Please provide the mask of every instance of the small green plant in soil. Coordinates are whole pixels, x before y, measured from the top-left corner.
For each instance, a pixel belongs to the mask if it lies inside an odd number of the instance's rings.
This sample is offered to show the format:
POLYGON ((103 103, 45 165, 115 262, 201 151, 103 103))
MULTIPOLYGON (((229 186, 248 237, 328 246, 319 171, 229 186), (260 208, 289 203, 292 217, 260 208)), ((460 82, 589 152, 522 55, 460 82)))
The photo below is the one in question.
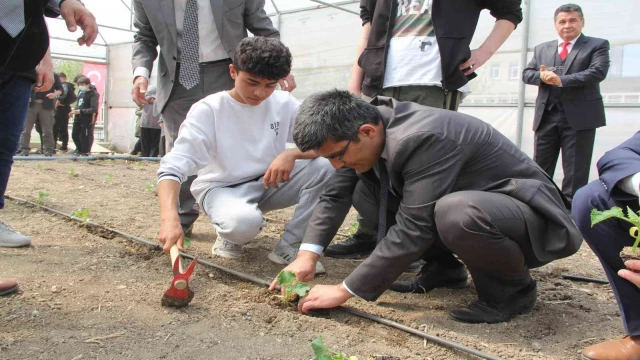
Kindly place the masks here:
POLYGON ((43 170, 43 165, 41 164, 37 164, 36 167, 38 171, 43 170))
POLYGON ((349 356, 342 353, 337 352, 330 349, 324 345, 322 337, 317 337, 312 340, 312 348, 314 352, 315 356, 315 360, 358 360, 358 358, 354 356, 349 356))
POLYGON ((295 294, 299 296, 299 297, 303 297, 307 295, 311 288, 309 285, 304 282, 296 281, 296 277, 294 273, 290 271, 282 271, 278 274, 277 279, 281 287, 285 286, 285 296, 284 300, 286 305, 288 306, 292 295, 295 294))
POLYGON ((359 227, 359 223, 357 222, 353 222, 350 224, 350 228, 349 235, 353 235, 358 231, 359 227))
POLYGON ((147 192, 153 192, 154 188, 155 188, 155 185, 151 183, 146 183, 145 186, 147 192))
POLYGON ((78 175, 75 168, 71 167, 68 171, 69 175, 73 177, 77 177, 78 175))
POLYGON ((113 179, 114 175, 112 174, 107 174, 106 176, 106 180, 108 184, 112 184, 113 183, 113 179))
POLYGON ((47 196, 49 196, 49 194, 45 192, 40 191, 38 194, 38 199, 36 200, 36 204, 40 205, 47 196))
POLYGON ((184 246, 185 248, 189 248, 191 245, 191 240, 190 238, 185 236, 184 239, 184 246))
POLYGON ((88 216, 90 212, 90 209, 82 209, 72 213, 71 216, 74 217, 81 219, 85 223, 87 223, 88 219, 88 216))

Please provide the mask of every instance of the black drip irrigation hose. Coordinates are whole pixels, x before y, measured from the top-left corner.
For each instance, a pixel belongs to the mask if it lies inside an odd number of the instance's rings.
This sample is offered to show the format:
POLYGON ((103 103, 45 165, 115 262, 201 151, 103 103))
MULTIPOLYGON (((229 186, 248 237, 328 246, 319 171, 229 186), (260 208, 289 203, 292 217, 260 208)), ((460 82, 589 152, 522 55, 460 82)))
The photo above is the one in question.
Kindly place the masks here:
POLYGON ((596 283, 603 284, 609 284, 608 280, 602 279, 593 278, 576 275, 568 274, 561 274, 561 277, 567 279, 576 281, 580 281, 596 283))
MULTIPOLYGON (((488 360, 503 360, 500 358, 462 345, 412 328, 394 321, 380 317, 346 306, 338 306, 337 310, 401 330, 438 344, 442 346, 460 351, 488 360)), ((28 204, 58 215, 92 226, 100 228, 116 234, 126 239, 136 241, 160 250, 163 249, 161 245, 124 232, 78 218, 49 207, 29 201, 25 199, 18 198, 5 194, 5 198, 21 203, 28 204)), ((262 286, 269 287, 271 282, 227 268, 205 260, 198 259, 197 263, 226 272, 239 278, 262 286)), ((180 252, 181 256, 188 259, 193 260, 195 256, 180 252)))

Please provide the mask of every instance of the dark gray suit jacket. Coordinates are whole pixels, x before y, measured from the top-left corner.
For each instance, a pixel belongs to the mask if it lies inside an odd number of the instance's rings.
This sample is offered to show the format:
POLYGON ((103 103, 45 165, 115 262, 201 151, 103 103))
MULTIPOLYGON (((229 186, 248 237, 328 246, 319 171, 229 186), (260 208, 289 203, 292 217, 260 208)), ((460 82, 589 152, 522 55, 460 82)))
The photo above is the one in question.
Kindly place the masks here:
MULTIPOLYGON (((160 46, 160 57, 158 67, 157 95, 156 100, 158 108, 162 112, 172 90, 177 60, 177 33, 174 0, 134 0, 134 8, 135 12, 134 25, 137 29, 134 39, 132 61, 133 68, 142 67, 152 70, 153 62, 158 56, 157 47, 160 46)), ((254 35, 279 38, 279 32, 275 28, 264 10, 265 0, 210 0, 216 27, 222 43, 230 58, 233 58, 235 48, 240 41, 248 36, 247 30, 251 31, 254 35)))
MULTIPOLYGON (((398 102, 390 98, 378 97, 371 102, 382 112, 386 135, 386 143, 381 156, 385 159, 393 191, 401 201, 394 225, 369 257, 356 268, 345 280, 348 287, 359 296, 368 300, 376 300, 400 274, 438 238, 433 212, 436 202, 447 194, 464 190, 474 190, 501 193, 519 200, 532 208, 547 220, 528 228, 534 252, 539 260, 546 262, 571 255, 579 249, 582 239, 566 209, 566 201, 561 192, 541 168, 504 136, 485 122, 465 114, 423 106, 408 102, 398 102)), ((352 195, 359 178, 375 176, 372 171, 360 175, 351 169, 341 168, 334 174, 312 216, 303 242, 326 247, 331 241, 352 205, 352 195)))
MULTIPOLYGON (((605 79, 610 65, 609 50, 609 42, 603 39, 591 37, 581 34, 566 59, 562 74, 558 74, 563 84, 561 92, 562 103, 565 115, 570 126, 576 130, 594 129, 606 125, 605 113, 599 83, 605 79)), ((545 109, 551 86, 540 81, 540 66, 544 65, 549 68, 554 66, 558 44, 557 39, 537 45, 534 49, 534 56, 523 72, 523 80, 526 84, 539 86, 538 95, 536 101, 533 130, 536 131, 540 123, 545 109)))

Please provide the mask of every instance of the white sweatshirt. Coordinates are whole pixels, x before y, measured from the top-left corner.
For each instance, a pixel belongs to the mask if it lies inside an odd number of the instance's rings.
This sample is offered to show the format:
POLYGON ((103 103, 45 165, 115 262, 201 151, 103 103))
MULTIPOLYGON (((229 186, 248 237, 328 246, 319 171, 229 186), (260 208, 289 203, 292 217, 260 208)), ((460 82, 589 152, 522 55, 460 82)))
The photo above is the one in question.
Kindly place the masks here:
POLYGON ((225 90, 208 96, 192 106, 180 128, 178 137, 172 150, 162 158, 157 174, 158 182, 169 179, 183 183, 189 176, 197 174, 197 179, 192 183, 191 192, 201 205, 204 196, 209 189, 241 183, 263 176, 271 163, 285 148, 287 142, 293 142, 292 138, 293 126, 299 103, 290 93, 283 91, 276 91, 258 106, 243 104, 233 99, 225 90))

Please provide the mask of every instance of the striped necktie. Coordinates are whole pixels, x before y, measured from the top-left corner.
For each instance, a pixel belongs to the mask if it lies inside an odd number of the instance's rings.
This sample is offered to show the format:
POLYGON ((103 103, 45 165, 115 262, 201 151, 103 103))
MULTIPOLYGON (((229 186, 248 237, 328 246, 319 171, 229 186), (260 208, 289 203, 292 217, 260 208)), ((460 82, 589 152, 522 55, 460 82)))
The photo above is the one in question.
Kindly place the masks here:
POLYGON ((25 27, 24 11, 24 0, 0 0, 0 26, 14 39, 25 27))
POLYGON ((199 56, 199 43, 198 20, 198 4, 197 0, 187 0, 184 16, 181 47, 181 59, 180 66, 179 81, 186 89, 190 89, 196 86, 200 81, 199 56))

